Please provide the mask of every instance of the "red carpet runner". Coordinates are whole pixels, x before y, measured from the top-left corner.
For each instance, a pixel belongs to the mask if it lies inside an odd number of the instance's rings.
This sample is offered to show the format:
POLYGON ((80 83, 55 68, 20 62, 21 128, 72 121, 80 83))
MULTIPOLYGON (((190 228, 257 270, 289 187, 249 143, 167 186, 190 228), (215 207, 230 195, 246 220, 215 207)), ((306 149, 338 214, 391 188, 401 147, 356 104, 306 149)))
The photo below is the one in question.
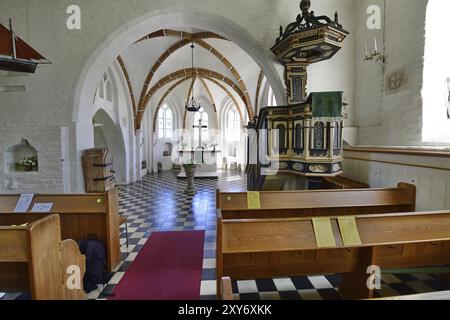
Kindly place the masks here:
POLYGON ((114 294, 109 300, 199 300, 202 269, 204 238, 204 231, 197 231, 195 232, 158 232, 152 233, 150 237, 115 289, 114 294))

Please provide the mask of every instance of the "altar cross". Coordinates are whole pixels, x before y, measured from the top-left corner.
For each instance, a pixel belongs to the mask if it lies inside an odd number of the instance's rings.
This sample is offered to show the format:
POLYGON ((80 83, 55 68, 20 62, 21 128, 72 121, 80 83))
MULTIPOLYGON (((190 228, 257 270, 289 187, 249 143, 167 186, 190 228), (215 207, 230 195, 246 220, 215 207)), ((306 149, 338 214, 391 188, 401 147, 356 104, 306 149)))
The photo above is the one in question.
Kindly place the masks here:
POLYGON ((198 126, 194 125, 193 127, 194 129, 198 128, 199 132, 199 144, 198 149, 203 149, 202 144, 202 129, 206 129, 209 127, 205 125, 202 125, 202 118, 201 116, 199 120, 199 124, 198 126))

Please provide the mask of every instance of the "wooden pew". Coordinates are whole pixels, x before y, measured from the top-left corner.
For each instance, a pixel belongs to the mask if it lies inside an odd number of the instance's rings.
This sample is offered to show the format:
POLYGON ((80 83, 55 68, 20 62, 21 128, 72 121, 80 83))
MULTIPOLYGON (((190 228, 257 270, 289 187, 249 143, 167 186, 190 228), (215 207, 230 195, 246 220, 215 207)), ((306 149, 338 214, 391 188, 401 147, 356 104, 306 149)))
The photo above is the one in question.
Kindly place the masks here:
POLYGON ((81 282, 85 271, 85 258, 80 252, 76 243, 72 240, 61 241, 60 220, 59 215, 50 215, 39 219, 35 217, 17 214, 6 217, 0 217, 0 291, 21 292, 30 291, 33 300, 75 300, 86 299, 81 282), (69 275, 67 271, 69 266, 78 266, 80 270, 80 289, 69 289, 66 285, 69 275))
POLYGON ((322 184, 324 189, 366 189, 371 187, 367 184, 358 182, 341 176, 336 176, 338 177, 327 177, 323 179, 323 183, 322 184))
POLYGON ((336 217, 330 217, 337 247, 319 248, 316 243, 312 218, 243 219, 224 219, 218 209, 217 242, 217 294, 220 299, 222 292, 222 277, 228 277, 237 280, 299 276, 308 276, 322 274, 343 274, 342 284, 339 289, 341 295, 346 299, 367 299, 373 297, 373 291, 367 287, 368 276, 367 271, 368 266, 376 265, 383 269, 440 266, 450 264, 450 211, 436 212, 379 214, 356 216, 356 222, 362 243, 360 246, 344 246, 336 217))
POLYGON ((220 281, 221 281, 221 295, 222 300, 227 301, 232 301, 233 299, 232 285, 232 281, 231 278, 227 277, 222 277, 220 281))
POLYGON ((434 292, 418 294, 402 296, 386 297, 382 298, 370 299, 368 300, 403 300, 410 301, 415 300, 413 301, 424 300, 450 300, 450 291, 440 291, 438 292, 434 292))
POLYGON ((373 214, 384 213, 407 212, 411 212, 415 211, 416 196, 416 186, 404 183, 399 183, 397 188, 371 189, 343 190, 330 190, 296 191, 260 192, 261 209, 248 209, 247 197, 247 193, 237 193, 221 192, 217 191, 216 198, 217 208, 221 210, 223 219, 228 219, 237 218, 241 219, 248 218, 270 218, 320 216, 373 214))
MULTIPOLYGON (((34 203, 54 203, 50 214, 59 214, 61 221, 61 230, 63 239, 71 239, 78 241, 85 239, 90 235, 94 234, 106 244, 108 269, 110 272, 116 268, 121 260, 119 223, 118 204, 118 193, 116 188, 106 193, 96 194, 69 194, 47 195, 35 195, 33 201, 27 214, 38 219, 49 215, 49 213, 30 213, 34 203)), ((0 195, 0 218, 6 217, 13 212, 20 195, 0 195)))

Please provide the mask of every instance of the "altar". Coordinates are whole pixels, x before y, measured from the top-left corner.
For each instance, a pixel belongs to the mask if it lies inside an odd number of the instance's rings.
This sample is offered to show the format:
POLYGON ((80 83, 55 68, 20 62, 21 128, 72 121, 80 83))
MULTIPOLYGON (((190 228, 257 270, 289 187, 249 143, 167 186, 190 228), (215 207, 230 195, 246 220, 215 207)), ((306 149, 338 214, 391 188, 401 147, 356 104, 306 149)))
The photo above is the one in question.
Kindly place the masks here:
MULTIPOLYGON (((197 167, 196 170, 195 178, 219 178, 218 169, 218 157, 222 152, 218 150, 211 150, 197 149, 195 150, 185 150, 179 151, 179 155, 183 162, 188 162, 196 164, 197 167)), ((186 178, 186 174, 184 171, 183 166, 181 172, 178 176, 178 178, 186 178)))

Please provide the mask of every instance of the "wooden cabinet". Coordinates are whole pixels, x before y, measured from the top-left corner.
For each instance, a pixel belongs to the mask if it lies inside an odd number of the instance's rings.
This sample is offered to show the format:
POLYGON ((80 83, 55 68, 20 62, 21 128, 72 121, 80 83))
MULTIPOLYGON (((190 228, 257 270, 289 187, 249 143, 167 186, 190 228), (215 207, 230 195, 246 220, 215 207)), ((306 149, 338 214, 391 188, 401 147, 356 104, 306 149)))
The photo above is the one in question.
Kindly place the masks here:
POLYGON ((85 150, 82 159, 84 172, 86 193, 99 193, 111 191, 115 186, 115 181, 112 156, 110 150, 105 148, 97 148, 93 149, 85 150))

